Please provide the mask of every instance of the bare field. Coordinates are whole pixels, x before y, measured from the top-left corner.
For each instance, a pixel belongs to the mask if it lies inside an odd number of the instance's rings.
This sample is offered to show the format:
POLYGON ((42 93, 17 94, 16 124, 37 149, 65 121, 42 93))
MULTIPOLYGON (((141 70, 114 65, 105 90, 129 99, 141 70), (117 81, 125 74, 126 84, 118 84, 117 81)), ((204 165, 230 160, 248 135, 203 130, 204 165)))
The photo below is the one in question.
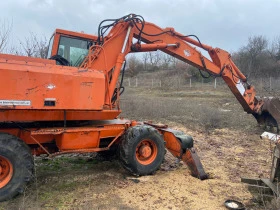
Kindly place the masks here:
POLYGON ((206 171, 212 177, 206 181, 201 181, 191 176, 187 167, 167 153, 161 168, 155 175, 142 177, 133 177, 119 165, 117 160, 101 160, 93 154, 86 156, 65 156, 51 160, 35 159, 37 179, 27 187, 24 194, 10 201, 1 203, 0 209, 145 209, 214 209, 226 209, 223 205, 224 201, 231 198, 243 202, 250 209, 263 209, 260 205, 256 203, 244 184, 240 183, 240 177, 269 177, 271 161, 271 148, 269 142, 258 138, 262 132, 253 117, 243 112, 242 108, 229 91, 199 90, 194 89, 167 91, 156 89, 128 88, 121 101, 123 110, 122 117, 138 120, 151 120, 155 122, 167 124, 171 127, 181 130, 194 137, 196 147, 206 171))

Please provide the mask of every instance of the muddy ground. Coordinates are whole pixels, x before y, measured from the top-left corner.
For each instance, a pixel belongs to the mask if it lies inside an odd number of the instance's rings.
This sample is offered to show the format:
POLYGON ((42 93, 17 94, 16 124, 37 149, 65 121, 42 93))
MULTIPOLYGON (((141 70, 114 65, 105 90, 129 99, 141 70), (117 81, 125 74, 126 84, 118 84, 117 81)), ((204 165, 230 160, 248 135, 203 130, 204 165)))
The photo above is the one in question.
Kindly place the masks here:
POLYGON ((245 185, 240 182, 240 177, 268 177, 271 163, 271 151, 272 147, 268 141, 258 138, 262 132, 253 117, 243 112, 242 108, 232 96, 229 91, 205 90, 183 90, 165 91, 158 89, 130 88, 125 93, 122 100, 123 113, 122 117, 140 120, 152 120, 167 124, 171 127, 181 130, 193 136, 197 150, 207 173, 209 173, 211 178, 205 181, 201 181, 191 176, 187 167, 167 153, 161 168, 156 174, 151 176, 137 177, 132 176, 119 165, 118 161, 114 159, 108 160, 103 159, 91 153, 85 156, 75 155, 59 157, 52 160, 45 160, 41 157, 35 159, 36 169, 36 179, 26 189, 24 194, 12 200, 0 204, 0 209, 190 209, 194 210, 203 209, 225 209, 223 202, 227 199, 233 199, 243 202, 250 209, 264 209, 252 196, 245 185))

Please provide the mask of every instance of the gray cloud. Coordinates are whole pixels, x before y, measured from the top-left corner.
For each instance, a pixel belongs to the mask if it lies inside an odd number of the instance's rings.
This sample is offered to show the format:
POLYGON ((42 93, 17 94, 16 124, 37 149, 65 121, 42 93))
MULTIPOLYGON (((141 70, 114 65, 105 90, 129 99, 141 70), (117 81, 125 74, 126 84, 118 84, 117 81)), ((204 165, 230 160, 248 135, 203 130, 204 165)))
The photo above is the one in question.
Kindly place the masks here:
POLYGON ((173 27, 179 32, 185 34, 195 34, 200 37, 201 41, 207 44, 225 49, 229 51, 237 50, 240 47, 245 44, 249 36, 256 35, 263 35, 270 39, 280 35, 279 21, 280 19, 280 0, 272 0, 268 1, 260 0, 175 0, 124 0, 120 1, 108 0, 99 1, 93 0, 12 0, 8 1, 1 1, 0 5, 1 9, 1 14, 0 18, 13 19, 13 36, 20 38, 28 35, 30 31, 39 35, 43 34, 49 37, 56 28, 60 28, 77 31, 83 31, 87 33, 96 33, 99 22, 107 18, 117 18, 129 13, 134 13, 142 15, 147 21, 152 22, 162 27, 173 27))

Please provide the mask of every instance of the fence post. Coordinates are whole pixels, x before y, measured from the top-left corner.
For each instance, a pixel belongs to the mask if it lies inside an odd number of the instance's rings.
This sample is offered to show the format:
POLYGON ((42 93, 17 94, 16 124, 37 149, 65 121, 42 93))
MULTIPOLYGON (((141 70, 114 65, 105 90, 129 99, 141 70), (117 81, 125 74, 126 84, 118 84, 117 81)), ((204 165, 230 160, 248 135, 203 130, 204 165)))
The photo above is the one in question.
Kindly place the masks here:
POLYGON ((131 78, 128 78, 128 82, 129 88, 131 86, 130 79, 131 78))
POLYGON ((216 77, 214 83, 214 88, 216 89, 217 84, 216 77))
POLYGON ((136 76, 136 82, 135 87, 139 86, 138 85, 138 81, 136 76))
POLYGON ((271 92, 272 89, 272 78, 270 76, 270 85, 269 88, 271 92))
POLYGON ((191 89, 192 85, 192 81, 190 77, 190 83, 189 84, 191 89))

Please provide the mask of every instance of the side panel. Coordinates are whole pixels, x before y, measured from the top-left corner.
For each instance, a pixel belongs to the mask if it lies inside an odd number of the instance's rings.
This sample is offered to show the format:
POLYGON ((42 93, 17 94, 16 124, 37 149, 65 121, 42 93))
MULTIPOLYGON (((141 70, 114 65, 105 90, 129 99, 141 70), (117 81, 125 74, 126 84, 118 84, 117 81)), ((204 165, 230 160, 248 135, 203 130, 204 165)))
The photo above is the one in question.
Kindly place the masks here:
POLYGON ((61 127, 45 128, 38 129, 32 128, 25 129, 23 128, 0 128, 0 133, 8 133, 16 136, 21 139, 32 148, 33 154, 38 154, 58 152, 69 152, 73 151, 78 152, 77 150, 89 151, 94 152, 102 150, 108 150, 111 145, 117 140, 119 139, 121 135, 130 124, 130 120, 109 120, 107 121, 93 121, 91 126, 83 127, 69 127, 65 128, 61 127), (103 143, 101 147, 100 146, 100 142, 103 143))
POLYGON ((81 132, 76 132, 64 133, 55 137, 56 139, 56 143, 57 147, 61 150, 65 150, 82 149, 95 148, 99 147, 99 140, 100 140, 98 131, 79 131, 81 132))
POLYGON ((17 64, 11 61, 4 62, 0 59, 0 91, 0 104, 0 109, 8 109, 55 110, 59 109, 68 110, 102 110, 103 108, 105 95, 105 78, 103 73, 93 70, 80 69, 72 67, 65 67, 47 64, 43 65, 37 65, 34 63, 17 64))
MULTIPOLYGON (((31 130, 36 130, 34 129, 27 129, 30 130, 30 131, 24 130, 22 130, 18 128, 0 128, 0 133, 8 133, 12 135, 16 136, 21 139, 27 144, 31 145, 33 144, 37 144, 31 137, 30 132, 31 130)), ((45 134, 47 135, 43 135, 38 138, 36 136, 36 140, 42 144, 47 143, 51 143, 54 139, 54 135, 50 134, 45 134)))
POLYGON ((110 110, 94 111, 90 110, 90 111, 86 110, 86 111, 79 110, 73 111, 72 110, 64 112, 63 110, 36 110, 28 109, 30 110, 11 109, 0 110, 0 122, 7 121, 15 121, 19 122, 34 121, 63 121, 65 116, 66 120, 111 120, 116 118, 121 112, 120 110, 110 110))

